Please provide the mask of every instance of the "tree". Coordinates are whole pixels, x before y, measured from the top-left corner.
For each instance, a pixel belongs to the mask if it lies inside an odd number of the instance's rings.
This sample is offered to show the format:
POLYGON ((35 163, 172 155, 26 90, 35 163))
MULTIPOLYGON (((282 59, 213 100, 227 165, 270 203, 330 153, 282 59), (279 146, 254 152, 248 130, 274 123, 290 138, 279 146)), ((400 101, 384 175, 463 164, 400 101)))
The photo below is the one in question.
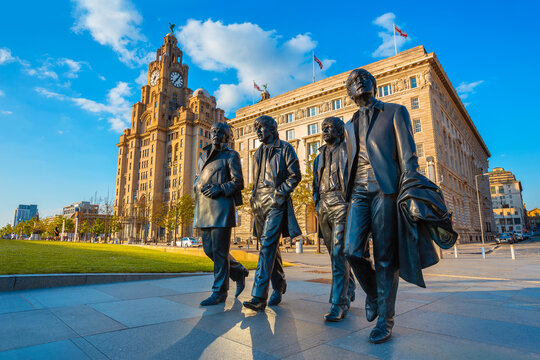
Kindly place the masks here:
MULTIPOLYGON (((292 195, 293 204, 295 208, 295 213, 299 215, 303 209, 304 212, 305 226, 306 235, 308 232, 308 215, 315 212, 316 208, 313 197, 313 163, 317 154, 313 154, 305 161, 306 167, 306 171, 301 181, 294 191, 292 195)), ((320 252, 320 245, 317 239, 317 251, 320 252)))
POLYGON ((14 230, 11 224, 8 224, 0 230, 0 236, 3 237, 10 237, 14 230))
POLYGON ((165 226, 167 216, 168 208, 167 203, 160 201, 155 201, 152 207, 151 212, 150 220, 155 229, 154 243, 157 243, 158 234, 160 229, 165 226))
POLYGON ((80 236, 85 240, 86 240, 86 236, 84 236, 90 232, 90 226, 88 222, 88 221, 84 220, 78 227, 78 230, 80 236))
POLYGON ((194 200, 190 194, 184 194, 179 198, 178 203, 178 218, 181 225, 181 235, 183 238, 183 232, 185 225, 192 223, 194 216, 194 200))
POLYGON ((96 236, 104 233, 105 229, 104 222, 100 219, 99 218, 95 220, 94 223, 91 228, 91 232, 96 236))

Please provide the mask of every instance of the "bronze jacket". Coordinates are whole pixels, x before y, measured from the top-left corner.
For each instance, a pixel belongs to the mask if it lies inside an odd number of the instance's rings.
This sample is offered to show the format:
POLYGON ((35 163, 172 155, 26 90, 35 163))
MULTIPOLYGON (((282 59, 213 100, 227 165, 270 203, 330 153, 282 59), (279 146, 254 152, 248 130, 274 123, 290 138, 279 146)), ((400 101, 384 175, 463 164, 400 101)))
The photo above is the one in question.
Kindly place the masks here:
MULTIPOLYGON (((283 225, 282 236, 293 238, 302 234, 294 213, 292 201, 290 197, 293 191, 301 180, 301 174, 298 157, 294 149, 289 143, 278 138, 274 143, 270 145, 270 151, 268 155, 268 159, 271 173, 271 178, 266 180, 270 181, 270 186, 275 189, 275 200, 280 206, 286 203, 286 224, 283 225)), ((260 164, 262 160, 263 148, 262 144, 254 153, 253 173, 255 177, 252 195, 256 194, 259 177, 260 164)), ((255 226, 252 233, 256 235, 255 226)))
POLYGON ((212 145, 208 145, 203 149, 204 151, 198 161, 197 168, 197 174, 194 183, 195 203, 194 228, 221 227, 232 227, 236 226, 236 219, 235 206, 242 205, 242 200, 241 191, 244 187, 244 183, 241 166, 240 156, 237 152, 224 145, 221 151, 216 151, 212 149, 212 145), (223 194, 214 199, 207 197, 201 193, 201 188, 206 184, 219 184, 223 190, 223 194))
MULTIPOLYGON (((313 165, 313 195, 315 204, 317 207, 320 199, 320 180, 322 177, 324 168, 328 165, 326 163, 325 165, 326 153, 328 149, 327 145, 324 145, 319 148, 319 153, 315 159, 313 165)), ((346 145, 343 140, 338 146, 337 152, 338 150, 339 157, 337 160, 339 163, 339 175, 338 173, 342 193, 344 198, 346 197, 346 193, 348 176, 347 171, 348 171, 347 158, 347 150, 346 145)))
MULTIPOLYGON (((386 194, 396 194, 399 190, 399 182, 402 172, 416 172, 418 168, 418 162, 410 118, 407 109, 402 105, 390 103, 386 103, 376 100, 373 108, 374 110, 366 136, 366 147, 369 160, 379 187, 386 194)), ((356 170, 358 143, 358 124, 359 110, 353 114, 352 119, 345 124, 345 128, 348 162, 347 200, 351 196, 356 170)))
POLYGON ((398 239, 399 259, 399 276, 405 280, 424 288, 425 284, 422 273, 422 269, 435 264, 440 260, 433 243, 444 249, 450 248, 455 244, 458 234, 452 229, 452 216, 447 210, 442 193, 438 186, 419 173, 408 173, 401 177, 400 190, 397 201, 398 213, 398 223, 399 235, 398 239))

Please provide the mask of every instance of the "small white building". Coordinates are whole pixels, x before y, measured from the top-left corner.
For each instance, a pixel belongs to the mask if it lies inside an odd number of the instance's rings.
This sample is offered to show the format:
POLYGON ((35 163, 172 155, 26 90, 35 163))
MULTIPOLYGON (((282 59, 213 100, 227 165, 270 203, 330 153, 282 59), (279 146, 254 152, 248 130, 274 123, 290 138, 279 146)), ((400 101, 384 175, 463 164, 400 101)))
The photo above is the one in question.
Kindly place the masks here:
POLYGON ((521 182, 516 179, 513 173, 502 168, 498 167, 489 172, 489 178, 493 212, 498 233, 507 232, 523 232, 525 224, 525 218, 522 194, 522 189, 521 182))

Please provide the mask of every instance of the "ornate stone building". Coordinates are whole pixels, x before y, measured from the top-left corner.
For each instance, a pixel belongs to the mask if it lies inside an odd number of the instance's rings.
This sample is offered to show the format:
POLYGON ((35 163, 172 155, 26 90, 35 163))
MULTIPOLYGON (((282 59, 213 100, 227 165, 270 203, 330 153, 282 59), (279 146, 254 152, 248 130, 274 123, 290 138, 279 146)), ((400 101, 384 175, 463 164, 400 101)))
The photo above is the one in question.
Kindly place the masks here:
MULTIPOLYGON (((148 65, 148 83, 141 88, 141 100, 133 105, 131 127, 125 130, 118 144, 118 158, 114 213, 124 219, 120 237, 134 239, 155 234, 159 227, 150 225, 152 211, 163 204, 170 207, 182 194, 192 194, 192 187, 196 169, 196 163, 203 147, 210 143, 209 131, 212 124, 217 121, 226 122, 224 111, 216 107, 216 99, 203 89, 192 90, 188 88, 188 66, 182 63, 182 52, 177 46, 177 40, 171 32, 164 39, 164 44, 156 51, 156 59, 148 65)), ((183 234, 189 234, 192 226, 185 224, 183 234)))
MULTIPOLYGON (((410 114, 417 146, 420 170, 442 188, 449 209, 453 214, 454 227, 459 234, 461 242, 481 241, 481 234, 474 175, 487 172, 490 153, 457 93, 434 53, 427 53, 422 45, 388 58, 363 66, 375 76, 378 85, 377 96, 381 101, 397 103, 406 106, 410 114)), ((329 116, 339 116, 347 122, 357 108, 346 95, 345 82, 350 72, 348 71, 239 109, 229 122, 235 129, 235 148, 241 155, 246 183, 253 182, 252 164, 254 152, 259 145, 253 126, 255 118, 264 114, 272 116, 277 120, 281 139, 289 141, 296 150, 305 173, 306 159, 322 145, 321 124, 323 119, 329 116)), ((487 240, 493 239, 493 220, 488 182, 480 181, 481 208, 487 240)), ((239 213, 241 226, 236 230, 236 236, 246 239, 250 234, 250 215, 239 213)), ((314 214, 297 214, 303 230, 307 233, 315 233, 314 214)))

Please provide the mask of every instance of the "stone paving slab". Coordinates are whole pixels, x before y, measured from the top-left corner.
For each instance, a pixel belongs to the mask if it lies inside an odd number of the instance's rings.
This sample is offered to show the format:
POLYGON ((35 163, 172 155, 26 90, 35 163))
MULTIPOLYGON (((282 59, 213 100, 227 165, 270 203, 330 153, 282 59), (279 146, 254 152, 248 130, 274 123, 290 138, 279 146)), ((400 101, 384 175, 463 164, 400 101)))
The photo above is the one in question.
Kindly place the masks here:
POLYGON ((518 261, 505 260, 443 259, 440 264, 426 270, 426 290, 400 281, 396 311, 396 325, 391 342, 378 345, 370 344, 367 339, 374 324, 365 319, 364 306, 365 296, 360 288, 346 319, 339 323, 325 323, 322 317, 329 309, 329 285, 316 279, 330 279, 328 254, 309 253, 302 258, 304 265, 285 268, 289 286, 280 306, 267 308, 264 313, 256 313, 242 307, 241 302, 249 299, 253 280, 253 271, 248 278, 246 289, 238 299, 233 298, 234 282, 225 304, 204 308, 198 303, 209 295, 213 277, 209 275, 100 285, 90 285, 19 291, 0 294, 0 359, 281 359, 540 359, 540 303, 539 258, 525 258, 518 261))

